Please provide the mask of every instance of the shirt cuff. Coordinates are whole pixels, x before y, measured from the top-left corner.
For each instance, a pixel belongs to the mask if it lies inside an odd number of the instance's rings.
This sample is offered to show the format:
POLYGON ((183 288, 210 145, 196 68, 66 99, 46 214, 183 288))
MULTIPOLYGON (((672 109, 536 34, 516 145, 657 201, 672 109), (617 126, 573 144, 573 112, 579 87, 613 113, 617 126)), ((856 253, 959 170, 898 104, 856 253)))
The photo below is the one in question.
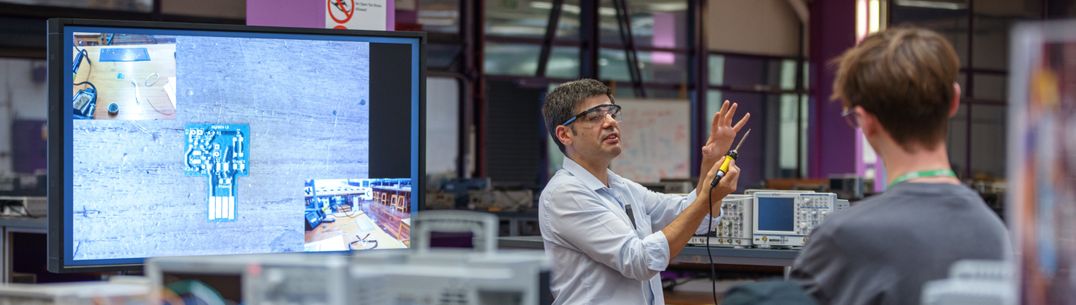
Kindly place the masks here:
POLYGON ((697 197, 696 190, 693 189, 692 191, 687 194, 686 198, 686 202, 687 204, 691 204, 697 197))
POLYGON ((668 241, 663 232, 659 231, 644 237, 643 241, 645 250, 649 259, 646 266, 653 271, 664 271, 668 267, 670 252, 668 241))

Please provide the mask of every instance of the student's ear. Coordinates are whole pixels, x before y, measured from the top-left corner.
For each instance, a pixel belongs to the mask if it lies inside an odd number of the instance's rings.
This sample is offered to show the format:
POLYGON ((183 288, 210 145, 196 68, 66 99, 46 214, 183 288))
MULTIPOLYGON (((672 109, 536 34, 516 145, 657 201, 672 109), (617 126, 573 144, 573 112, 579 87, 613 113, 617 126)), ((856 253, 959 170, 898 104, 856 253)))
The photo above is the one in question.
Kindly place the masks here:
POLYGON ((948 115, 949 119, 950 118, 954 117, 957 113, 959 109, 961 93, 961 88, 958 82, 954 82, 953 87, 954 93, 950 102, 950 107, 948 115))
POLYGON ((569 146, 572 142, 572 133, 569 127, 560 125, 555 128, 555 134, 557 139, 561 144, 565 146, 569 146))
POLYGON ((870 137, 874 135, 880 131, 881 126, 879 122, 875 116, 870 113, 866 111, 861 107, 855 105, 853 111, 857 117, 859 126, 862 132, 865 136, 870 137))

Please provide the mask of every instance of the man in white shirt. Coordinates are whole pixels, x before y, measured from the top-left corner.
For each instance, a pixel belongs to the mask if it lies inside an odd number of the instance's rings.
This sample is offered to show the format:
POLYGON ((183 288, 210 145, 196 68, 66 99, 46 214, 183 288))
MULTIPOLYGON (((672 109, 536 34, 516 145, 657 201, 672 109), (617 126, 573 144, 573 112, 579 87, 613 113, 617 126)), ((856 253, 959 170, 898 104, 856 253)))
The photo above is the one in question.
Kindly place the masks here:
POLYGON ((664 303, 659 274, 684 247, 692 235, 705 233, 718 219, 708 215, 719 214, 721 200, 736 189, 740 169, 732 163, 726 176, 711 191, 710 183, 736 134, 747 122, 749 114, 732 126, 736 105, 726 102, 714 117, 710 137, 703 148, 700 182, 696 190, 686 196, 673 195, 651 192, 639 184, 619 176, 609 169, 612 160, 622 152, 617 119, 620 107, 613 102, 610 89, 597 80, 584 79, 560 85, 546 97, 543 113, 550 134, 566 157, 562 168, 550 180, 541 194, 539 202, 539 219, 545 250, 553 265, 551 288, 555 298, 554 304, 576 304, 659 305, 664 303))

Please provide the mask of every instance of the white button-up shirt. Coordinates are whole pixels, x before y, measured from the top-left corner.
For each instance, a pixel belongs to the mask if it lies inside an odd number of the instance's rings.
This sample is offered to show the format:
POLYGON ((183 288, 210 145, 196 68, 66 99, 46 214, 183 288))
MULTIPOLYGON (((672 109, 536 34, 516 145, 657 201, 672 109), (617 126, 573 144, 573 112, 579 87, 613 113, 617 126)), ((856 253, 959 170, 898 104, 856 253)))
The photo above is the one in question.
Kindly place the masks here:
MULTIPOLYGON (((539 206, 539 220, 545 251, 553 264, 551 288, 556 304, 616 304, 663 305, 664 301, 659 273, 667 268, 670 254, 668 240, 660 230, 670 223, 696 199, 694 191, 686 196, 655 193, 637 183, 621 177, 608 170, 609 183, 608 187, 577 163, 564 157, 563 166, 551 179, 540 195, 539 206), (630 204, 635 224, 635 228, 624 208, 630 204)), ((698 227, 695 234, 705 234, 709 225, 715 226, 720 217, 714 218, 707 216, 698 227)))

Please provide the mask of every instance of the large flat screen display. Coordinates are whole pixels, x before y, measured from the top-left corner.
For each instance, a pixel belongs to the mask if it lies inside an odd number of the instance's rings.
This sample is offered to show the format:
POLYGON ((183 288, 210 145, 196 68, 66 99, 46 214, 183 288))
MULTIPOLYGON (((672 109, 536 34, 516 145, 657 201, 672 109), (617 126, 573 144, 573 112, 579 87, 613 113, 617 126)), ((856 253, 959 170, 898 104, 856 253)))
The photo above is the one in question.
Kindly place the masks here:
POLYGON ((396 249, 410 246, 410 220, 421 198, 424 79, 423 34, 112 21, 49 20, 49 171, 50 233, 49 268, 54 271, 118 269, 139 265, 147 257, 170 256, 396 249))

